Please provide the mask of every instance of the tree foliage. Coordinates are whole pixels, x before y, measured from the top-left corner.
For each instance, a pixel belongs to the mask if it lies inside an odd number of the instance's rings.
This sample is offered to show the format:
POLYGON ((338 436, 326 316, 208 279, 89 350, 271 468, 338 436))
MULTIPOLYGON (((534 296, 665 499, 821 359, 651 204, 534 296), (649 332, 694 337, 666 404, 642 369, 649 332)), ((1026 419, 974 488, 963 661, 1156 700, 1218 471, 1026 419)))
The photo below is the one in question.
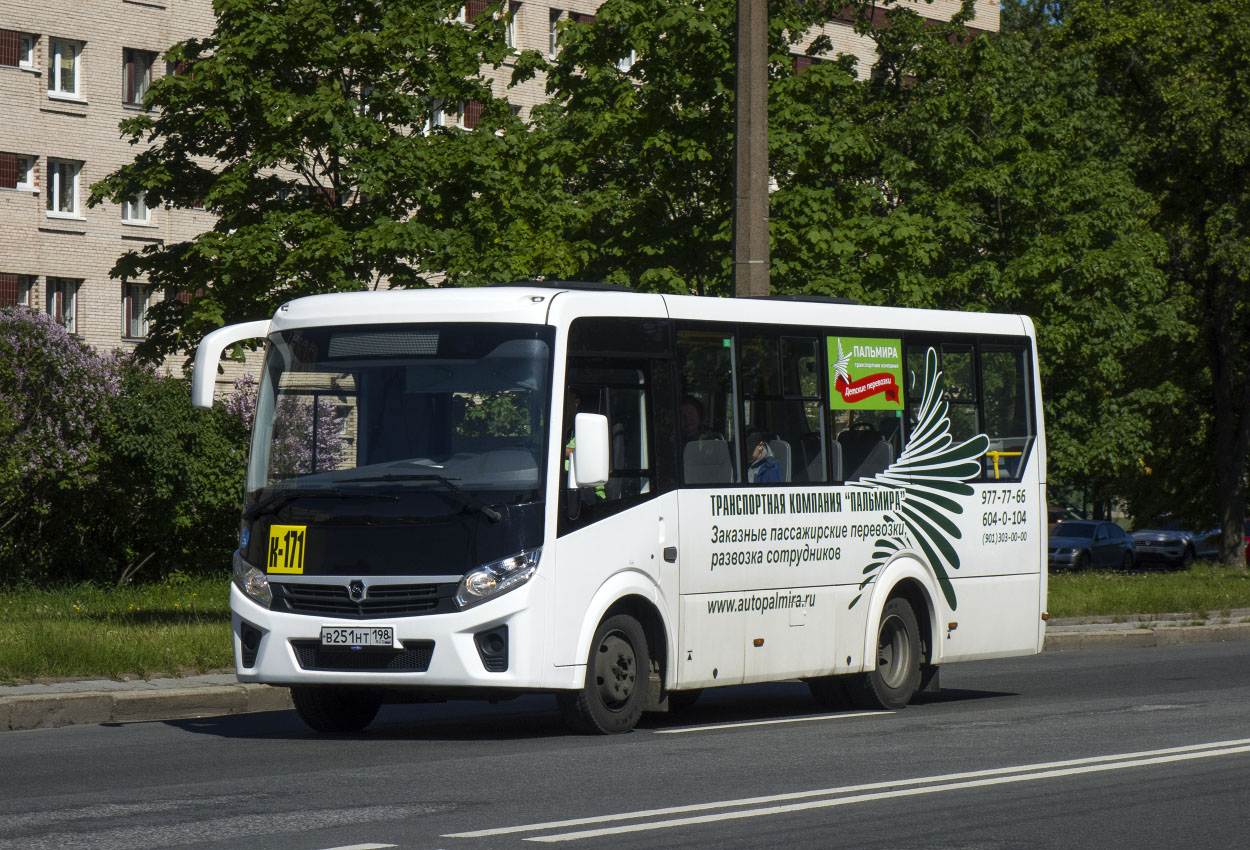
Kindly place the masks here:
MULTIPOLYGON (((1109 3, 1080 0, 1057 7, 1056 41, 1070 54, 1085 53, 1096 61, 1101 98, 1117 110, 1123 124, 1122 142, 1138 185, 1156 199, 1151 224, 1167 245, 1165 272, 1189 296, 1184 314, 1196 330, 1191 344, 1167 352, 1154 363, 1156 370, 1172 375, 1183 390, 1167 431, 1190 443, 1194 432, 1205 433, 1201 452, 1187 456, 1205 469, 1206 482, 1196 492, 1213 495, 1218 514, 1223 530, 1222 559, 1244 567, 1247 459, 1250 455, 1250 113, 1250 18, 1240 0, 1121 0, 1109 3)), ((1169 467, 1170 441, 1159 441, 1150 456, 1157 466, 1169 467)), ((1177 506, 1194 507, 1179 486, 1171 493, 1177 506)))
POLYGON ((203 334, 228 322, 266 316, 289 298, 319 292, 365 289, 384 279, 392 286, 420 285, 423 272, 440 270, 447 243, 456 241, 445 214, 472 193, 475 168, 493 169, 508 141, 493 131, 519 127, 504 101, 494 97, 481 68, 500 64, 507 52, 498 3, 470 24, 459 22, 460 0, 215 0, 216 26, 211 36, 178 44, 166 55, 182 72, 156 80, 145 99, 146 112, 122 122, 122 133, 139 148, 133 161, 94 186, 90 203, 120 202, 144 192, 149 207, 165 201, 182 208, 202 206, 217 218, 212 228, 189 241, 156 245, 122 256, 112 274, 191 296, 188 306, 171 299, 152 306, 150 336, 139 348, 149 358, 189 350, 203 334), (473 102, 483 107, 477 133, 431 124, 473 102))

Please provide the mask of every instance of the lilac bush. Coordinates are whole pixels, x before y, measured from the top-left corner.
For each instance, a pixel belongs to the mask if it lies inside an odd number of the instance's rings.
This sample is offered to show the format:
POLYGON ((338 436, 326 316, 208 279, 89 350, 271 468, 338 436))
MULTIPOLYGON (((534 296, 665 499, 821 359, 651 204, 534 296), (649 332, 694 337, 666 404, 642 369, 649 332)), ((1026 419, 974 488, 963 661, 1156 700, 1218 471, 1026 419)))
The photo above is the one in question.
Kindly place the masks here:
POLYGON ((116 355, 102 356, 75 338, 50 316, 19 307, 0 309, 0 458, 0 493, 5 521, 16 512, 49 513, 57 491, 84 486, 94 480, 98 463, 100 414, 119 391, 119 362, 116 355))

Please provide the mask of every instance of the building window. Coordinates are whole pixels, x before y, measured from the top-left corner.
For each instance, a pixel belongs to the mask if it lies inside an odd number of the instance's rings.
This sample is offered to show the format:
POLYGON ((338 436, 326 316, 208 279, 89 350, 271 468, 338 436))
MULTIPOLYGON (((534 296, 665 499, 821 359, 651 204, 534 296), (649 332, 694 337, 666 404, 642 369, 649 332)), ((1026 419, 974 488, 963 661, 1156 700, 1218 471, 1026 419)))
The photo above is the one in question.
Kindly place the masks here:
POLYGON ((63 215, 77 215, 79 210, 78 181, 81 168, 81 163, 58 160, 48 158, 48 188, 46 206, 48 213, 63 215))
POLYGON ((15 274, 0 273, 0 307, 29 306, 29 298, 31 279, 27 276, 15 274))
POLYGON ((80 97, 80 87, 79 82, 81 67, 80 57, 82 48, 81 44, 61 39, 52 39, 50 47, 50 59, 48 75, 48 93, 80 97))
POLYGON ((142 106, 145 94, 151 82, 152 69, 156 59, 155 53, 131 49, 124 49, 123 54, 123 102, 128 105, 137 106, 142 106))
POLYGON ((37 36, 31 34, 10 30, 0 29, 0 66, 18 67, 29 70, 34 68, 35 45, 37 41, 37 36))
POLYGON ((509 2, 507 8, 507 13, 505 35, 507 47, 514 49, 519 49, 519 20, 522 3, 518 2, 509 2))
POLYGON ((34 190, 33 168, 33 157, 12 153, 0 152, 0 189, 34 190))
POLYGON ((482 15, 490 4, 489 0, 470 0, 461 9, 461 14, 460 21, 472 24, 478 17, 482 15))
POLYGON ((133 339, 141 339, 146 337, 148 332, 147 311, 147 305, 149 294, 148 287, 141 284, 125 284, 123 290, 124 301, 123 310, 124 322, 123 337, 133 339))
POLYGON ((77 333, 77 297, 80 281, 68 279, 48 277, 47 281, 46 294, 47 313, 70 333, 77 333))
POLYGON ((19 41, 19 67, 29 70, 35 69, 35 50, 38 40, 38 36, 30 34, 21 34, 19 41))
POLYGON ((459 126, 464 129, 471 130, 475 127, 480 120, 484 110, 483 104, 475 101, 470 101, 461 105, 459 126))
POLYGON ((145 198, 145 193, 141 192, 132 200, 124 201, 122 205, 122 218, 123 222, 133 224, 149 224, 149 211, 146 205, 145 198))
POLYGON ((562 18, 563 14, 561 10, 553 8, 549 10, 549 54, 552 59, 556 56, 558 46, 559 24, 562 18))

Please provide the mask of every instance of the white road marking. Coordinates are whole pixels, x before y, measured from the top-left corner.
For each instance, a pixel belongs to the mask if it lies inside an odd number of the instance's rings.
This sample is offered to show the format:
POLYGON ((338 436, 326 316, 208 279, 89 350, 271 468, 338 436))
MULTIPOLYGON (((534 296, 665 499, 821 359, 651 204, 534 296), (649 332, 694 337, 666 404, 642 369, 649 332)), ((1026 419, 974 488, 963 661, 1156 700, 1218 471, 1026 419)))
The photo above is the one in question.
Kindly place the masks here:
POLYGON ((328 848, 325 850, 386 850, 386 848, 393 848, 398 846, 393 844, 380 844, 370 843, 368 844, 357 844, 332 848, 328 848))
POLYGON ((525 839, 532 841, 562 841, 608 834, 670 827, 719 820, 757 816, 887 798, 1038 779, 1232 754, 1250 751, 1250 738, 1129 753, 1125 753, 905 779, 637 811, 448 834, 443 838, 476 838, 650 818, 704 811, 752 806, 821 797, 830 798, 789 805, 695 817, 653 821, 648 823, 525 839))
POLYGON ((710 731, 747 727, 818 721, 847 719, 867 716, 890 715, 894 713, 889 711, 869 711, 865 712, 841 713, 835 714, 803 716, 768 720, 740 722, 655 730, 655 734, 678 734, 691 732, 710 731))

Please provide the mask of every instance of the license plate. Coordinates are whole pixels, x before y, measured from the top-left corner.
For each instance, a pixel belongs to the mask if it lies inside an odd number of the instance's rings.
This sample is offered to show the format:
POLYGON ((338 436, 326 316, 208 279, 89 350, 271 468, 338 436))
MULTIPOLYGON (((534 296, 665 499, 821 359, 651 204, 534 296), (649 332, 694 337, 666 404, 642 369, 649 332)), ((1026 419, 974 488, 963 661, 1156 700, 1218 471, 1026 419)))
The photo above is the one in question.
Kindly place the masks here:
POLYGON ((393 627, 321 627, 321 645, 326 646, 373 647, 393 648, 394 643, 393 627))

